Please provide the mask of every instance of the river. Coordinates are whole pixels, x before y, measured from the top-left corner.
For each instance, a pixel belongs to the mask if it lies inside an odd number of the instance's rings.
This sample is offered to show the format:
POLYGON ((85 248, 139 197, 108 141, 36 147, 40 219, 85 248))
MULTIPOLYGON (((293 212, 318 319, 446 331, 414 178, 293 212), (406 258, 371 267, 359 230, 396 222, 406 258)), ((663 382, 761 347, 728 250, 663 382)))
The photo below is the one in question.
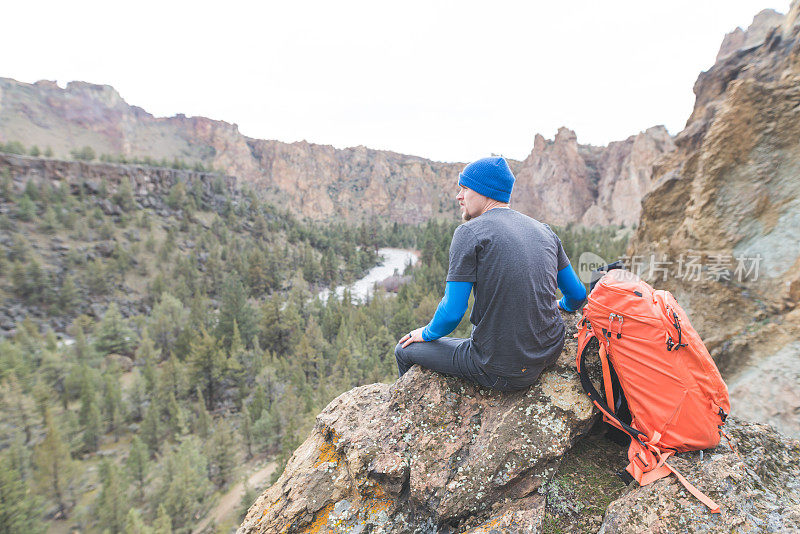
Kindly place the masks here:
MULTIPOLYGON (((353 301, 365 301, 373 291, 375 282, 380 282, 394 274, 396 269, 401 276, 408 264, 414 265, 419 260, 419 253, 415 250, 392 248, 380 248, 378 252, 383 261, 378 265, 369 270, 365 276, 354 283, 350 288, 353 301)), ((58 342, 58 346, 68 346, 74 344, 74 339, 65 336, 58 342)), ((341 299, 347 286, 339 286, 334 289, 337 298, 341 299)), ((319 298, 325 303, 331 291, 326 289, 319 293, 319 298)))
MULTIPOLYGON (((401 276, 407 264, 415 265, 419 258, 419 253, 413 250, 393 248, 381 248, 378 250, 379 256, 383 259, 382 263, 370 269, 366 275, 349 287, 353 301, 365 301, 373 291, 375 282, 380 282, 394 274, 396 269, 401 276)), ((348 286, 338 286, 333 290, 338 298, 342 298, 345 290, 348 286)), ((327 289, 319 293, 320 298, 324 303, 332 291, 327 289)))

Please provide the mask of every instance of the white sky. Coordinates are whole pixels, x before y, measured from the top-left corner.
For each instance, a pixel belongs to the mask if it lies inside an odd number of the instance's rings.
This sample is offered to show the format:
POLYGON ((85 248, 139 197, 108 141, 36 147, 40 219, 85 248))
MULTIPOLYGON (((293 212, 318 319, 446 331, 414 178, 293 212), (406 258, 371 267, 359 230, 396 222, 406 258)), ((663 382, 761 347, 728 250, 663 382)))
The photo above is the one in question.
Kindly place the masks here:
POLYGON ((692 87, 700 71, 711 67, 724 35, 738 26, 747 27, 756 13, 767 7, 786 13, 790 1, 751 0, 591 1, 407 1, 390 3, 377 1, 191 2, 173 1, 103 2, 27 1, 8 2, 2 9, 0 75, 29 83, 41 79, 85 81, 113 85, 126 101, 158 116, 200 115, 235 123, 247 136, 292 142, 300 139, 341 147, 363 145, 447 161, 468 161, 494 153, 521 160, 531 151, 535 132, 551 139, 562 124, 576 131, 579 142, 599 145, 624 138, 655 124, 664 124, 673 135, 682 129, 694 103, 692 87))

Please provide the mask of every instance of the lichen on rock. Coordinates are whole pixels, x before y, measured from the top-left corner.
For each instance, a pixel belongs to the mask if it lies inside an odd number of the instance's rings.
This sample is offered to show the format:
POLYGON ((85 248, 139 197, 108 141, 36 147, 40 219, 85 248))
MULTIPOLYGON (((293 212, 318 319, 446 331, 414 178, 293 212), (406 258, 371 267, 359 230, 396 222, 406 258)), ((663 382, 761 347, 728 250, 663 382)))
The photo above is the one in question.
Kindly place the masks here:
POLYGON ((633 484, 627 493, 608 507, 600 532, 604 534, 623 533, 638 531, 703 533, 800 532, 800 442, 780 434, 772 426, 745 422, 729 419, 726 428, 732 439, 733 449, 724 441, 714 449, 707 451, 701 456, 700 452, 681 453, 669 460, 689 481, 720 505, 721 514, 710 514, 705 506, 689 494, 673 475, 643 487, 633 484))
POLYGON ((564 350, 555 365, 545 371, 538 382, 526 390, 502 394, 458 379, 415 367, 394 384, 374 384, 356 388, 335 398, 318 417, 313 433, 293 455, 280 479, 255 502, 239 530, 240 534, 262 532, 354 532, 369 525, 371 532, 481 532, 491 525, 504 525, 505 531, 530 532, 540 527, 544 500, 537 490, 554 475, 563 455, 596 419, 596 411, 582 390, 574 366, 574 326, 570 325, 564 350))

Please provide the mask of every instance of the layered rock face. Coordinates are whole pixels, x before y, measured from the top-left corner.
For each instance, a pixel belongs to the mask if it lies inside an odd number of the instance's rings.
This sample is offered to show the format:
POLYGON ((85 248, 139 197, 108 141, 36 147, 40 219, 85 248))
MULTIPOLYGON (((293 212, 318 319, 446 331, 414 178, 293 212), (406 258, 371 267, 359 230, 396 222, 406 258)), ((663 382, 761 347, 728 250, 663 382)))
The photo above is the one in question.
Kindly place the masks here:
POLYGON ((596 147, 578 144, 575 132, 563 127, 559 130, 553 141, 547 141, 540 135, 536 136, 531 154, 521 163, 516 172, 517 181, 513 198, 513 206, 521 212, 558 225, 573 223, 590 226, 615 224, 632 225, 639 220, 641 199, 651 186, 653 163, 664 154, 675 149, 672 140, 664 126, 656 126, 623 141, 610 143, 607 147, 596 147))
POLYGON ((212 195, 213 186, 216 181, 225 191, 232 192, 237 190, 237 182, 235 177, 213 173, 138 165, 127 165, 103 163, 91 163, 43 158, 38 158, 0 153, 0 172, 7 172, 19 190, 24 189, 26 183, 31 179, 34 183, 47 182, 54 184, 65 184, 71 187, 78 187, 81 183, 93 191, 99 189, 101 182, 108 186, 111 194, 116 192, 123 180, 130 183, 133 194, 138 197, 167 194, 174 185, 179 182, 190 185, 199 182, 204 193, 212 195))
POLYGON ((280 479, 254 502, 238 533, 311 532, 485 532, 502 527, 504 532, 539 532, 545 499, 536 491, 553 475, 563 456, 577 437, 588 429, 595 417, 592 404, 584 394, 574 368, 575 340, 569 335, 564 351, 554 367, 544 372, 539 381, 528 390, 512 393, 499 393, 477 387, 465 381, 415 367, 394 384, 374 384, 356 388, 338 397, 319 415, 312 435, 296 450, 280 479))
POLYGON ((344 218, 362 220, 375 216, 414 223, 438 216, 456 216, 455 183, 463 164, 441 163, 417 157, 359 147, 341 150, 305 142, 285 143, 248 138, 240 133, 236 125, 200 117, 156 118, 140 108, 128 105, 112 87, 71 81, 64 90, 52 82, 42 81, 31 85, 0 77, 0 140, 17 140, 28 146, 52 147, 57 156, 66 157, 72 149, 89 145, 99 154, 171 160, 175 158, 210 165, 252 185, 276 203, 287 204, 301 214, 316 219, 344 218))
POLYGON ((797 22, 800 4, 795 0, 785 18, 761 14, 740 40, 745 48, 730 50, 734 39, 727 38, 718 62, 699 77, 695 86, 696 104, 685 130, 674 139, 677 149, 656 165, 654 188, 644 197, 642 218, 630 251, 643 257, 650 281, 673 292, 687 311, 717 361, 730 387, 733 414, 774 424, 788 434, 800 437, 800 360, 796 342, 800 335, 800 215, 800 27, 797 22))
MULTIPOLYGON (((48 80, 29 85, 0 77, 0 141, 17 140, 28 146, 52 147, 57 156, 65 157, 73 149, 91 145, 97 154, 122 155, 128 157, 175 158, 213 166, 252 185, 273 201, 286 204, 302 215, 319 220, 338 218, 361 221, 376 216, 399 222, 417 223, 436 217, 457 217, 456 184, 463 163, 441 163, 418 157, 360 147, 341 149, 304 142, 290 143, 249 138, 239 133, 236 125, 200 117, 157 118, 137 107, 128 105, 112 87, 71 81, 64 90, 48 80)), ((516 209, 544 221, 557 224, 632 224, 638 220, 640 199, 649 187, 653 161, 662 153, 674 148, 664 127, 656 127, 604 148, 579 145, 575 133, 562 127, 553 142, 536 135, 532 154, 522 162, 509 161, 519 178, 512 200, 516 209)))

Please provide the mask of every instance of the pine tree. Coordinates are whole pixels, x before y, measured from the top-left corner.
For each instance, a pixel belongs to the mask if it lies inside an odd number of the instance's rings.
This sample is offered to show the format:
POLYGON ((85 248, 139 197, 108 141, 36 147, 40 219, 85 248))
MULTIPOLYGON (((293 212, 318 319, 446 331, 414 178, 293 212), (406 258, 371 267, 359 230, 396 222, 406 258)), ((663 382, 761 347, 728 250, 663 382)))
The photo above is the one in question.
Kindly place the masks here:
POLYGON ((144 499, 144 491, 150 466, 149 455, 147 448, 138 435, 134 435, 130 445, 129 454, 125 463, 128 475, 137 487, 140 501, 144 499))
POLYGON ((189 317, 189 312, 177 298, 166 292, 161 294, 160 300, 154 307, 149 319, 147 330, 156 348, 160 350, 162 359, 175 350, 177 344, 184 330, 188 327, 189 317))
POLYGON ((242 499, 241 497, 237 521, 239 523, 243 522, 248 511, 255 501, 258 496, 258 493, 256 489, 249 486, 247 478, 245 476, 242 480, 243 490, 242 499))
POLYGON ((252 295, 256 297, 260 296, 268 292, 274 284, 271 278, 271 273, 264 253, 257 249, 250 253, 248 257, 247 282, 252 295))
POLYGON ((14 293, 19 297, 25 299, 27 297, 29 290, 26 271, 23 262, 14 261, 11 270, 11 280, 14 293))
POLYGON ((124 534, 153 534, 153 528, 149 527, 145 524, 140 512, 135 508, 130 508, 125 519, 124 534))
POLYGON ((163 504, 159 504, 156 519, 153 525, 153 534, 172 534, 172 520, 163 504))
POLYGON ((259 338, 264 344, 265 348, 275 352, 282 352, 282 339, 280 326, 281 318, 280 303, 277 296, 268 296, 264 301, 260 307, 259 328, 259 338))
POLYGON ((257 421, 261 416, 263 410, 267 408, 269 403, 264 385, 257 383, 254 391, 252 395, 252 400, 249 408, 249 412, 251 415, 252 421, 257 421))
POLYGON ((177 437, 187 433, 188 427, 187 429, 186 418, 183 410, 172 393, 171 392, 167 400, 167 407, 168 423, 171 435, 177 437))
POLYGON ((107 293, 109 289, 109 282, 107 274, 102 262, 99 258, 95 258, 93 261, 88 263, 86 267, 85 277, 85 285, 93 295, 103 295, 107 293))
POLYGON ((52 416, 48 411, 45 422, 46 434, 45 439, 34 448, 33 460, 36 468, 35 477, 42 492, 54 501, 58 508, 57 516, 63 518, 67 517, 68 505, 70 498, 69 490, 74 472, 74 466, 69 453, 69 449, 66 441, 62 436, 52 416))
POLYGON ((118 432, 118 425, 121 420, 123 404, 121 391, 118 377, 114 374, 107 374, 104 379, 103 398, 103 406, 102 412, 105 420, 108 425, 108 431, 118 432))
POLYGON ((74 337, 75 341, 72 346, 73 353, 76 361, 83 364, 90 362, 93 359, 94 353, 88 342, 82 324, 77 321, 72 325, 71 332, 74 337))
POLYGON ((113 202, 116 204, 126 212, 132 210, 135 206, 135 201, 131 184, 129 179, 123 177, 116 192, 112 197, 113 202))
POLYGON ((203 440, 207 439, 211 432, 212 420, 211 416, 206 408, 206 403, 200 386, 196 387, 197 400, 196 413, 193 431, 196 434, 203 440))
POLYGON ((54 233, 57 229, 59 225, 57 220, 56 215, 52 207, 48 207, 45 211, 42 217, 41 221, 39 225, 40 229, 45 233, 50 234, 54 233))
POLYGON ((159 471, 161 475, 157 489, 153 494, 153 504, 163 505, 167 513, 172 520, 172 528, 178 530, 190 525, 203 500, 211 492, 211 486, 207 477, 207 471, 208 461, 202 452, 202 448, 196 437, 188 436, 176 449, 165 454, 159 471))
POLYGON ((9 372, 8 378, 0 384, 0 405, 3 409, 2 411, 12 416, 11 421, 17 426, 23 428, 25 435, 25 445, 31 441, 34 424, 34 417, 33 402, 29 396, 24 392, 22 386, 18 380, 15 372, 9 372))
POLYGON ((158 390, 158 395, 163 399, 167 399, 171 393, 177 399, 183 399, 186 395, 188 386, 185 366, 178 361, 173 353, 162 366, 157 378, 158 390))
POLYGON ((246 405, 242 405, 242 410, 240 415, 241 421, 239 428, 246 447, 247 457, 247 461, 253 457, 252 447, 253 441, 253 424, 248 410, 246 405))
POLYGON ((70 314, 74 311, 79 301, 80 293, 75 283, 75 279, 73 275, 70 274, 65 277, 59 292, 58 302, 63 313, 70 314))
POLYGON ((14 465, 14 460, 5 452, 0 455, 0 534, 36 534, 45 532, 45 524, 40 520, 41 499, 31 493, 22 471, 14 465))
POLYGON ((112 301, 106 311, 101 321, 95 330, 95 346, 102 355, 113 353, 128 355, 132 355, 132 349, 135 344, 135 335, 123 318, 116 303, 112 301))
POLYGON ((219 488, 223 487, 230 477, 234 466, 234 442, 231 428, 225 419, 219 419, 215 426, 214 432, 210 442, 208 451, 210 480, 219 488))
POLYGON ((306 375, 306 379, 315 383, 324 376, 328 376, 328 371, 325 359, 325 353, 328 347, 321 330, 315 318, 312 316, 307 323, 305 332, 301 336, 300 341, 295 350, 296 363, 301 366, 306 375))
POLYGON ((125 525, 128 506, 126 505, 124 480, 116 464, 104 458, 99 469, 101 485, 101 490, 95 503, 95 512, 101 526, 113 534, 122 533, 125 525))
POLYGON ((246 291, 239 277, 235 274, 229 274, 226 278, 222 288, 221 303, 217 328, 217 337, 223 341, 227 348, 230 344, 233 333, 233 326, 236 321, 245 345, 249 345, 256 332, 256 320, 255 313, 248 301, 246 291))
POLYGON ((145 406, 151 396, 146 390, 145 380, 139 371, 135 369, 134 374, 133 382, 128 392, 128 403, 130 410, 129 416, 134 421, 141 421, 144 416, 145 406))
POLYGON ((29 222, 35 218, 36 214, 36 207, 32 199, 26 194, 17 202, 16 217, 22 221, 29 222))
POLYGON ((85 413, 84 417, 83 446, 84 450, 88 452, 95 452, 98 450, 102 433, 102 418, 94 394, 88 394, 81 399, 81 414, 85 413), (84 401, 86 407, 84 410, 84 401))
POLYGON ((160 409, 157 403, 157 397, 153 397, 150 404, 147 408, 142 422, 140 432, 143 440, 148 447, 152 456, 158 451, 161 440, 161 432, 160 409))
POLYGON ((145 381, 145 388, 148 393, 152 395, 155 391, 157 378, 156 373, 156 368, 154 360, 154 353, 155 349, 153 343, 145 330, 135 354, 135 360, 142 363, 142 376, 145 381))
POLYGON ((264 452, 273 452, 279 447, 282 427, 280 415, 277 408, 278 403, 274 403, 268 410, 264 410, 260 418, 253 424, 253 430, 254 440, 259 444, 259 448, 264 452))
POLYGON ((193 343, 190 358, 193 376, 193 382, 200 384, 203 388, 208 410, 213 408, 220 385, 228 366, 227 358, 218 341, 204 329, 197 340, 193 343))

